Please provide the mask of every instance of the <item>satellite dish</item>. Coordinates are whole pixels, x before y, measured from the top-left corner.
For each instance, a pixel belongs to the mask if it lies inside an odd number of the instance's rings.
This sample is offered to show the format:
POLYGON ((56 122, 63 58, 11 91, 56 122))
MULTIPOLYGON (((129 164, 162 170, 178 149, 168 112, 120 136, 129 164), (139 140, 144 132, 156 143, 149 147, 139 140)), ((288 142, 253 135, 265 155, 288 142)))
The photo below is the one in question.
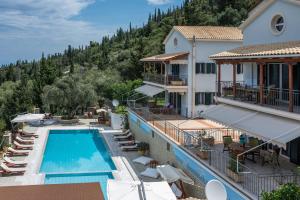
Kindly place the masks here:
POLYGON ((220 181, 213 179, 206 184, 205 189, 205 193, 208 200, 227 200, 227 194, 226 190, 224 186, 220 181))
POLYGON ((119 106, 119 101, 115 99, 112 101, 113 106, 115 107, 119 106))

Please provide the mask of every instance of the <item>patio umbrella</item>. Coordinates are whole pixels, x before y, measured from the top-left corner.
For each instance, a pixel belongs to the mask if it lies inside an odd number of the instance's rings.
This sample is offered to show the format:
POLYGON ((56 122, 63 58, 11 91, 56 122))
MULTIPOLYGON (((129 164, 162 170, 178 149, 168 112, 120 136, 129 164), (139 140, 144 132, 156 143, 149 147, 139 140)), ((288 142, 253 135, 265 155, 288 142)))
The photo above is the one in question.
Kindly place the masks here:
POLYGON ((27 114, 19 115, 12 120, 11 119, 11 123, 25 123, 32 122, 36 121, 43 120, 45 116, 44 114, 33 114, 29 113, 27 114))
POLYGON ((143 184, 143 188, 141 182, 137 181, 125 182, 127 181, 108 180, 107 185, 107 192, 108 200, 176 200, 176 198, 170 187, 167 182, 144 182, 143 184))
POLYGON ((105 112, 106 114, 107 110, 100 108, 102 109, 97 109, 96 112, 97 113, 105 112))
POLYGON ((194 185, 194 181, 181 170, 181 169, 173 167, 174 166, 168 165, 159 165, 161 166, 157 166, 157 170, 160 174, 163 179, 169 183, 171 183, 175 182, 179 180, 188 184, 194 185))

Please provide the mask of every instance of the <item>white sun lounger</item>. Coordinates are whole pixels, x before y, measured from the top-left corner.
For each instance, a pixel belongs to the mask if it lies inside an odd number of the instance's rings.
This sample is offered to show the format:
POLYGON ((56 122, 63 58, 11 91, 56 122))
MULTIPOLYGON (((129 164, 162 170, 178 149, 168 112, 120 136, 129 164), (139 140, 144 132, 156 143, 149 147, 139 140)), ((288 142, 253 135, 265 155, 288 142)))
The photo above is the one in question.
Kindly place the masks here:
POLYGON ((13 144, 17 146, 17 148, 26 149, 24 148, 28 149, 32 149, 33 147, 33 145, 29 145, 21 144, 16 141, 12 142, 15 143, 13 144))
POLYGON ((114 139, 117 140, 121 140, 130 138, 132 135, 132 134, 130 131, 129 134, 122 136, 115 136, 114 139))
POLYGON ((124 151, 137 151, 138 149, 138 145, 136 144, 128 146, 123 146, 120 148, 124 151))
POLYGON ((11 147, 9 147, 8 149, 9 150, 7 151, 13 155, 27 155, 31 152, 28 150, 17 150, 11 147))
POLYGON ((4 159, 3 157, 4 161, 10 165, 17 166, 26 166, 27 164, 27 162, 23 161, 19 161, 13 160, 8 157, 4 157, 4 159))
POLYGON ((0 167, 4 170, 6 174, 25 174, 23 173, 27 170, 24 168, 16 168, 8 167, 6 164, 2 163, 1 163, 0 167))
POLYGON ((131 131, 129 129, 124 132, 119 133, 121 132, 117 133, 119 132, 115 133, 111 133, 115 136, 121 136, 126 135, 131 131))
POLYGON ((25 143, 32 143, 33 145, 34 141, 35 140, 29 139, 23 139, 18 136, 17 135, 16 140, 18 140, 18 142, 25 143))

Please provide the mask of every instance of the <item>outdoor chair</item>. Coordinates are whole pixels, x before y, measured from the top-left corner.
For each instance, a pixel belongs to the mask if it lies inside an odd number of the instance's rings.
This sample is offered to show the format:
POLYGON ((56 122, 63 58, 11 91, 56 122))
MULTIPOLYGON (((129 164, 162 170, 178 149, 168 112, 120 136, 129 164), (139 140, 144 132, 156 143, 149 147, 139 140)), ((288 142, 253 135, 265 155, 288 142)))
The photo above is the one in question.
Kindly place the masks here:
POLYGON ((230 144, 233 143, 232 137, 230 136, 223 136, 223 142, 224 146, 223 149, 223 153, 225 151, 229 151, 230 150, 229 147, 230 144))
POLYGON ((246 154, 248 155, 252 155, 252 159, 253 161, 255 160, 255 156, 256 156, 260 157, 260 153, 261 147, 258 147, 257 146, 259 145, 259 140, 257 138, 249 137, 249 141, 248 143, 249 149, 255 148, 256 146, 257 148, 253 150, 246 154))

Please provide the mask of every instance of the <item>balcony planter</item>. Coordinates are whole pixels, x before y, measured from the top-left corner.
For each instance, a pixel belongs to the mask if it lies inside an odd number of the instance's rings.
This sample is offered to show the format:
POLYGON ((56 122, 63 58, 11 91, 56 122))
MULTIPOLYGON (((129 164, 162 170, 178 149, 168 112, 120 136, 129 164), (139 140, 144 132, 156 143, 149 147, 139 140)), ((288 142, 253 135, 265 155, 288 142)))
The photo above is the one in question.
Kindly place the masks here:
POLYGON ((204 150, 200 150, 200 151, 196 153, 199 158, 203 160, 208 160, 208 151, 204 150))
POLYGON ((171 85, 178 86, 182 86, 183 85, 183 81, 171 81, 171 85))
POLYGON ((234 182, 239 183, 243 182, 243 176, 235 172, 228 168, 226 170, 226 175, 234 181, 234 182))

